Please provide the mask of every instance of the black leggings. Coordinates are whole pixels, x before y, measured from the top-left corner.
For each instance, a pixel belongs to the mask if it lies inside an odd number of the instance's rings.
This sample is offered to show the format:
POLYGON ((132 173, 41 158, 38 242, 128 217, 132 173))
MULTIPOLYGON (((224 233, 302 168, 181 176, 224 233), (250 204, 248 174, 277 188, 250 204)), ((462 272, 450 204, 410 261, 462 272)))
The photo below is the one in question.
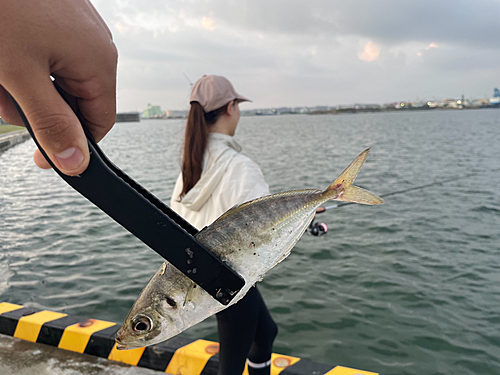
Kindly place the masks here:
MULTIPOLYGON (((271 360, 272 345, 277 333, 277 327, 270 314, 259 292, 256 287, 252 287, 243 299, 238 302, 234 305, 222 311, 216 315, 218 324, 219 340, 220 344, 219 359, 219 366, 218 375, 242 375, 245 364, 247 358, 254 363, 261 363, 271 360)), ((254 369, 249 366, 249 375, 264 375, 270 373, 270 366, 263 369, 254 369)))

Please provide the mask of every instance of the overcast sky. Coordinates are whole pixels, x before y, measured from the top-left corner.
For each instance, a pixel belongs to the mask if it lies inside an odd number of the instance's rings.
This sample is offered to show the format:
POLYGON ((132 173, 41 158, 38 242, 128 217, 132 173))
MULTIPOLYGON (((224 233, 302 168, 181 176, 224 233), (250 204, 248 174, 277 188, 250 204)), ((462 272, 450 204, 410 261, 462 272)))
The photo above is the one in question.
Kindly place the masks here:
POLYGON ((118 111, 143 111, 147 104, 161 105, 162 109, 187 109, 190 87, 183 73, 194 82, 204 74, 216 74, 226 76, 241 94, 252 99, 254 103, 242 104, 240 109, 298 106, 333 105, 359 103, 381 103, 449 98, 490 98, 494 87, 500 87, 500 0, 416 0, 412 1, 370 0, 203 0, 92 0, 111 29, 119 52, 118 91, 118 111))

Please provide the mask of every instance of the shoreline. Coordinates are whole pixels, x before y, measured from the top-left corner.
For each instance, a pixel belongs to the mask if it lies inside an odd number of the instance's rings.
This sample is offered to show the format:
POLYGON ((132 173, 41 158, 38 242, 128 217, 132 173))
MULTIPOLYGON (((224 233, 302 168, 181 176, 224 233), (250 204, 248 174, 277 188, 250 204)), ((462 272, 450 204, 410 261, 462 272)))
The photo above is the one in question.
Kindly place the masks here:
POLYGON ((27 140, 32 138, 26 129, 21 129, 23 130, 18 130, 0 134, 0 153, 5 151, 10 148, 27 140))
MULTIPOLYGON (((313 111, 306 114, 310 115, 327 114, 364 113, 379 113, 400 112, 419 111, 417 112, 436 111, 454 111, 471 110, 494 109, 500 109, 500 107, 468 107, 456 108, 448 107, 450 108, 430 107, 413 107, 391 108, 356 108, 351 107, 347 108, 343 108, 321 111, 313 111)), ((294 114, 293 112, 288 114, 294 114)))
MULTIPOLYGON (((365 107, 362 106, 358 107, 352 107, 321 109, 310 109, 307 111, 302 110, 298 111, 288 108, 272 108, 248 110, 241 110, 241 117, 262 117, 286 115, 328 115, 347 114, 370 113, 395 113, 418 112, 441 111, 484 110, 491 109, 500 109, 498 106, 478 107, 465 106, 461 107, 420 107, 406 106, 398 108, 392 107, 365 107)), ((140 120, 185 120, 187 116, 177 116, 169 117, 159 116, 157 117, 144 117, 140 120)))

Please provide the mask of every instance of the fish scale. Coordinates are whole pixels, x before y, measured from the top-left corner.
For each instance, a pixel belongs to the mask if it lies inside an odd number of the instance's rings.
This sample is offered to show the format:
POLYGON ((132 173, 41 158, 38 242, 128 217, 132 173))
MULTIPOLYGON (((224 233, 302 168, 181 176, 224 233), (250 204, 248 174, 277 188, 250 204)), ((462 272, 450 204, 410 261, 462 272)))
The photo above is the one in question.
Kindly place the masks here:
POLYGON ((222 305, 196 284, 166 261, 152 278, 141 293, 116 336, 119 349, 129 349, 151 345, 166 340, 239 301, 256 282, 260 281, 269 270, 285 259, 302 235, 313 218, 318 207, 328 200, 346 201, 371 205, 384 203, 382 199, 373 193, 352 185, 369 152, 369 148, 361 153, 327 189, 323 191, 313 189, 292 191, 271 195, 238 205, 229 210, 213 223, 195 235, 196 239, 208 250, 225 262, 245 280, 245 285, 227 306, 222 305))

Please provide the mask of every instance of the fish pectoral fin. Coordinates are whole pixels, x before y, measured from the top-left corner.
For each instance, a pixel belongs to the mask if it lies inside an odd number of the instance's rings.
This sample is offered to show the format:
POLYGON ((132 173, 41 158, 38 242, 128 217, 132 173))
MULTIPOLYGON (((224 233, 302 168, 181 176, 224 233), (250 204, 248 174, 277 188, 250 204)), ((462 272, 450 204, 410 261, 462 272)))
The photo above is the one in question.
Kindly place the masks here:
POLYGON ((367 190, 355 186, 351 186, 336 198, 333 199, 335 200, 349 202, 364 204, 371 205, 380 204, 384 203, 384 200, 375 194, 367 190))
POLYGON ((192 284, 187 290, 184 301, 183 306, 187 306, 185 305, 190 302, 194 297, 194 296, 197 286, 195 283, 192 283, 192 284))

